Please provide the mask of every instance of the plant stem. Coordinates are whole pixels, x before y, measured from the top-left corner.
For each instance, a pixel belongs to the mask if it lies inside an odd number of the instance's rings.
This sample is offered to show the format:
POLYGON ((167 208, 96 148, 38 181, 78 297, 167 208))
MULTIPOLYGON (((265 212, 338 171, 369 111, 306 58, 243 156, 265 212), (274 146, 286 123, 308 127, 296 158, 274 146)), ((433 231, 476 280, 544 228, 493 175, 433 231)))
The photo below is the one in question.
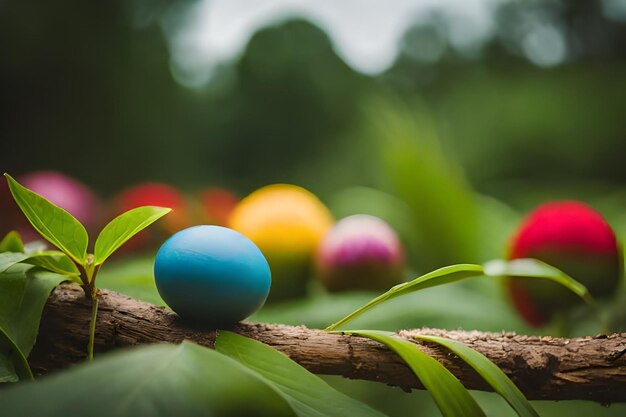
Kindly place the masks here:
POLYGON ((98 299, 96 293, 92 300, 92 312, 91 317, 90 328, 88 348, 88 360, 91 361, 93 360, 93 356, 95 336, 96 322, 98 306, 98 299))
POLYGON ((96 277, 99 270, 99 266, 93 266, 93 255, 89 254, 86 259, 86 262, 83 268, 83 273, 80 277, 84 277, 83 281, 84 283, 83 288, 86 296, 90 298, 92 306, 88 347, 88 360, 92 362, 94 354, 95 334, 98 307, 99 301, 97 297, 97 288, 95 284, 96 277))

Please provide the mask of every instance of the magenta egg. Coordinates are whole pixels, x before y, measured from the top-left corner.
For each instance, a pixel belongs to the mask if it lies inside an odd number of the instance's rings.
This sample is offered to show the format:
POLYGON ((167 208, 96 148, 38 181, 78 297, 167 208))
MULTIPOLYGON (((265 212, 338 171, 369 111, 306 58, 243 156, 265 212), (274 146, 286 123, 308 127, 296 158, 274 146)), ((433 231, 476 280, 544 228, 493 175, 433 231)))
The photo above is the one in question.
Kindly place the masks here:
POLYGON ((379 218, 368 215, 355 215, 343 219, 336 223, 327 234, 320 244, 317 259, 318 277, 325 287, 332 292, 352 290, 384 290, 403 281, 403 273, 405 265, 405 259, 403 247, 395 231, 385 222, 379 218))

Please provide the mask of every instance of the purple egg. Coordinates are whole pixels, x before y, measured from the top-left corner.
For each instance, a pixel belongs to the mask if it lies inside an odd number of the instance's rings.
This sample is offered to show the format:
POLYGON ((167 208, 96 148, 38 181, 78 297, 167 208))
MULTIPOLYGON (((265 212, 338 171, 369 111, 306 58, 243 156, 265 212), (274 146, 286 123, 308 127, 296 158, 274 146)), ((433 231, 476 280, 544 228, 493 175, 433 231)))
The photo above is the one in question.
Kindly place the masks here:
POLYGON ((385 290, 394 285, 403 281, 404 261, 404 251, 396 233, 387 223, 376 217, 368 215, 354 215, 341 220, 332 228, 321 242, 317 257, 318 275, 325 287, 331 292, 353 290, 385 290))

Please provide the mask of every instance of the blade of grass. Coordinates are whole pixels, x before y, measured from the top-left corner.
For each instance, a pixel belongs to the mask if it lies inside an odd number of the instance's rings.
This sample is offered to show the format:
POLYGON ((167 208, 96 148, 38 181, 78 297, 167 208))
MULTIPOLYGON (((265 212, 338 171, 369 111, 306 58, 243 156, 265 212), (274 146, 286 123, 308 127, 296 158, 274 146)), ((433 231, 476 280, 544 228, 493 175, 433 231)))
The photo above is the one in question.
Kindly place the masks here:
POLYGON ((326 331, 336 330, 377 305, 394 298, 406 294, 423 289, 454 282, 468 278, 483 275, 483 267, 479 265, 469 264, 460 264, 441 268, 417 278, 409 282, 397 285, 393 287, 383 294, 375 298, 362 307, 351 313, 337 322, 327 327, 326 331))
POLYGON ((444 417, 482 417, 486 416, 476 401, 454 375, 435 359, 425 353, 416 345, 389 332, 369 330, 352 330, 343 332, 368 338, 380 342, 398 354, 407 364, 425 387, 429 391, 444 417))
POLYGON ((484 275, 491 277, 517 277, 546 279, 557 283, 565 287, 576 294, 592 307, 596 309, 596 303, 586 287, 560 270, 544 262, 535 259, 525 258, 510 260, 493 260, 484 264, 484 275))
POLYGON ((228 331, 220 331, 215 344, 215 350, 235 360, 254 374, 256 378, 263 381, 287 401, 297 415, 301 417, 385 417, 381 413, 360 402, 353 399, 334 389, 316 375, 311 373, 284 354, 262 343, 228 331))
POLYGON ((521 392, 503 371, 482 354, 457 341, 435 336, 427 335, 415 335, 414 338, 422 341, 426 341, 438 344, 446 348, 458 356, 469 365, 500 395, 507 401, 520 417, 539 417, 539 415, 521 392))
POLYGON ((441 268, 410 281, 393 287, 389 290, 325 329, 327 331, 336 330, 372 308, 386 301, 402 295, 423 289, 454 282, 481 275, 498 278, 507 277, 525 277, 551 280, 567 288, 579 296, 592 307, 597 310, 595 302, 586 287, 556 268, 535 259, 516 259, 511 261, 501 260, 488 261, 484 266, 472 264, 460 264, 441 268))

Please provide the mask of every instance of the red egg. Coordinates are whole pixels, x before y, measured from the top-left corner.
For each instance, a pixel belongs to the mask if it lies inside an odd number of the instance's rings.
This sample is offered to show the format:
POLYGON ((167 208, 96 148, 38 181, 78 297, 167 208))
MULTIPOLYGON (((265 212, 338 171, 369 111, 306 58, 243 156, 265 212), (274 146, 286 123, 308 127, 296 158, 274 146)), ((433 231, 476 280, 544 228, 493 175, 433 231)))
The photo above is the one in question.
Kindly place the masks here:
POLYGON ((160 244, 170 235, 191 225, 190 212, 188 205, 182 193, 173 187, 162 183, 150 182, 136 185, 126 189, 119 193, 113 200, 110 219, 134 208, 144 206, 157 206, 171 208, 172 212, 148 230, 140 232, 124 245, 122 251, 132 251, 146 249, 160 244))
POLYGON ((223 226, 227 226, 230 215, 239 201, 237 197, 229 191, 225 189, 214 187, 201 190, 198 194, 199 198, 201 217, 202 223, 223 226))
MULTIPOLYGON (((611 227, 601 215, 586 204, 575 201, 563 201, 544 204, 531 213, 523 222, 511 241, 509 252, 509 259, 526 258, 534 258, 552 265, 566 273, 586 286, 594 297, 611 296, 617 287, 622 273, 622 255, 614 232, 611 227)), ((533 279, 511 278, 507 281, 507 288, 514 305, 522 317, 532 326, 542 326, 557 312, 581 302, 573 293, 556 283, 533 279)))

